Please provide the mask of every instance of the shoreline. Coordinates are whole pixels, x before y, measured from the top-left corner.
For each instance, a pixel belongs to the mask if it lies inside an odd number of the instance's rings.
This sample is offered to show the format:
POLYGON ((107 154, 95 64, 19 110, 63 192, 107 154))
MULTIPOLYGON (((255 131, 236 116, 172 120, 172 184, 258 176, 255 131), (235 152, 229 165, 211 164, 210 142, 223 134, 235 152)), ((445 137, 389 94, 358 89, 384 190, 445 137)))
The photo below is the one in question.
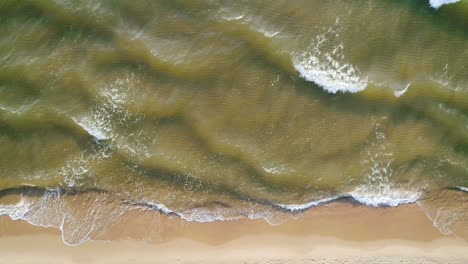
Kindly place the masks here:
POLYGON ((262 220, 246 220, 206 223, 184 222, 179 219, 152 212, 137 215, 131 214, 121 219, 95 241, 86 242, 78 246, 71 247, 64 244, 58 229, 35 227, 23 221, 14 221, 7 217, 0 217, 0 263, 101 263, 133 263, 136 259, 140 263, 309 263, 385 263, 391 261, 405 263, 466 263, 468 259, 468 243, 462 239, 441 234, 432 224, 421 209, 416 204, 400 206, 395 208, 375 208, 344 203, 334 203, 329 205, 314 208, 280 225, 272 225, 262 220), (152 226, 146 224, 158 214, 159 231, 153 233, 152 226), (163 242, 157 240, 164 236, 163 242))

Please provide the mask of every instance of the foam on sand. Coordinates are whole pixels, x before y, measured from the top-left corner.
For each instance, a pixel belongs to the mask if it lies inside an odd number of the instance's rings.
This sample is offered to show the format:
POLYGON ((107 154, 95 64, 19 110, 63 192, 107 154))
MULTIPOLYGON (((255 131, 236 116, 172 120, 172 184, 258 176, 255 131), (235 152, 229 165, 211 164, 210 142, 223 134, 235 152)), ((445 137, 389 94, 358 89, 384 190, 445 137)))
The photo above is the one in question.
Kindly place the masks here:
POLYGON ((8 216, 13 220, 18 220, 24 218, 25 216, 29 211, 31 207, 31 204, 22 199, 21 200, 21 201, 16 204, 10 205, 0 205, 0 216, 8 216))

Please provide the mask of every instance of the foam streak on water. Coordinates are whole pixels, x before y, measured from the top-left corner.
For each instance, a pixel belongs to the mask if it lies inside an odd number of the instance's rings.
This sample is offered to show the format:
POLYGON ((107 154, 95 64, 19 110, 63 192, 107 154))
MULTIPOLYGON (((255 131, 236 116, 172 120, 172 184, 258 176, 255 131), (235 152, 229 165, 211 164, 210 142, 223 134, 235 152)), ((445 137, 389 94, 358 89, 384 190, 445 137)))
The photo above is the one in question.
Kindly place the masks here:
POLYGON ((400 97, 405 94, 408 89, 411 85, 411 83, 407 84, 405 88, 403 90, 397 91, 394 92, 395 97, 400 97))
POLYGON ((431 7, 436 8, 438 8, 442 6, 442 5, 455 3, 461 1, 459 0, 430 0, 429 2, 431 6, 431 7))

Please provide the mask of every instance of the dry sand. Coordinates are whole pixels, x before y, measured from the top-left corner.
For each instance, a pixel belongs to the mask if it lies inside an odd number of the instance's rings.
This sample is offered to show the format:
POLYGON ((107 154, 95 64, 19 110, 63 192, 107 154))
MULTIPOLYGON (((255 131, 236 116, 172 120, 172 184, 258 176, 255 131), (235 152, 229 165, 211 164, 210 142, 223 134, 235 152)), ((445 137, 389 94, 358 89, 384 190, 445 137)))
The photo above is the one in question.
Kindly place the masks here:
POLYGON ((262 220, 245 220, 229 222, 201 223, 188 223, 171 217, 159 216, 159 222, 167 232, 150 234, 151 226, 145 225, 145 221, 157 213, 149 212, 145 215, 131 216, 124 218, 102 237, 110 241, 91 241, 75 247, 68 246, 63 243, 58 230, 31 226, 23 221, 13 221, 6 217, 0 217, 0 263, 171 263, 347 263, 383 263, 387 264, 408 263, 420 264, 441 263, 468 264, 468 243, 456 237, 442 235, 434 228, 421 209, 415 205, 402 206, 397 208, 372 208, 341 203, 337 203, 304 212, 299 218, 274 227, 262 220), (161 235, 168 241, 156 243, 152 242, 151 236, 161 235))

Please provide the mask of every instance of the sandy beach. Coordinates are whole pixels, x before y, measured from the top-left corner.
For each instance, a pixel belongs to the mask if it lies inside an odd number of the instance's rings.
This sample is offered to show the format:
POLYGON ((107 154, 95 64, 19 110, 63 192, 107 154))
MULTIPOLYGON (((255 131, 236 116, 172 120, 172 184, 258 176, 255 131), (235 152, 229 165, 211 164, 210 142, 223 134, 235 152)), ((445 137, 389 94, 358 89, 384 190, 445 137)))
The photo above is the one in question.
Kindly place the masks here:
POLYGON ((179 227, 160 235, 165 237, 165 242, 152 242, 150 227, 140 224, 144 219, 160 213, 150 212, 144 216, 124 218, 106 232, 101 241, 90 241, 75 247, 66 246, 62 241, 59 230, 32 226, 23 221, 13 221, 6 217, 0 218, 0 263, 242 263, 425 263, 468 263, 468 244, 460 238, 442 235, 426 217, 423 211, 415 205, 401 206, 397 208, 372 208, 344 203, 336 203, 310 210, 297 217, 279 225, 274 226, 260 220, 244 220, 227 222, 201 223, 189 223, 165 216, 160 216, 160 223, 166 226, 172 224, 179 227))

